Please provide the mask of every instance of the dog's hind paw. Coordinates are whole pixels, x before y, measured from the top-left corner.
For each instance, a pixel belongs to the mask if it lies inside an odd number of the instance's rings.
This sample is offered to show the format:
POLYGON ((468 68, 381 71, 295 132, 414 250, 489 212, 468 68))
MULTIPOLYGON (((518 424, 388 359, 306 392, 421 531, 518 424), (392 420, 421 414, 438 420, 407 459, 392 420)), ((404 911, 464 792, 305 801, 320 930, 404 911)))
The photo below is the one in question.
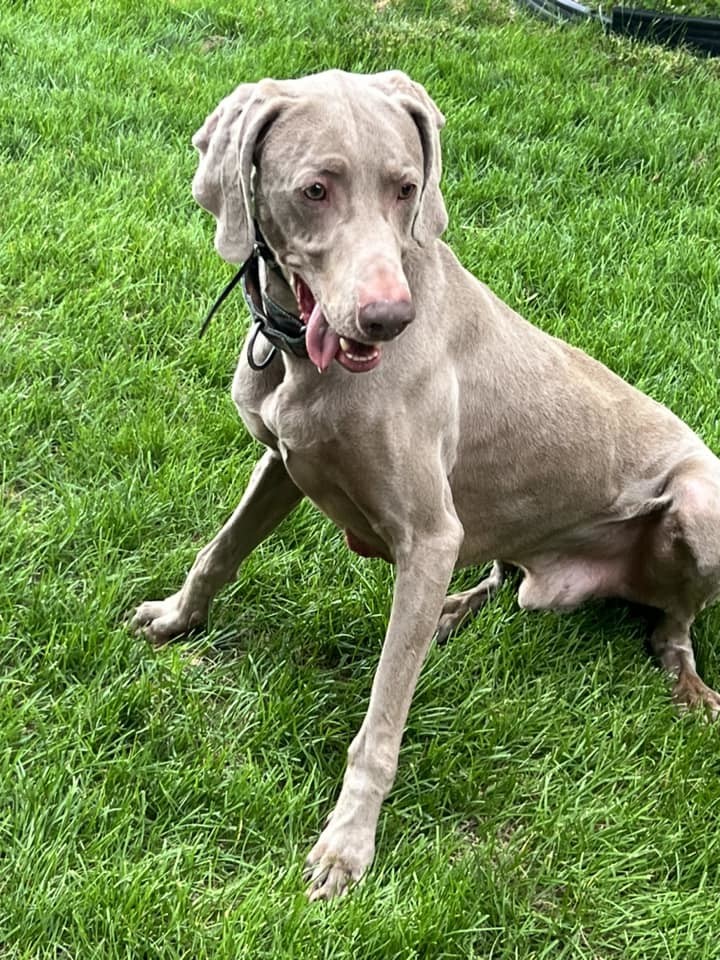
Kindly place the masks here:
POLYGON ((715 691, 706 685, 694 671, 683 671, 680 675, 673 689, 673 701, 681 712, 691 709, 703 709, 706 719, 717 722, 720 715, 720 695, 715 691))
POLYGON ((496 561, 489 575, 473 588, 468 590, 447 596, 436 628, 435 637, 438 644, 444 644, 451 634, 455 632, 485 604, 495 594, 502 584, 505 578, 505 568, 500 562, 496 561))
POLYGON ((138 633, 142 633, 155 645, 159 646, 173 639, 191 632, 205 623, 207 612, 182 603, 181 591, 163 600, 143 602, 137 609, 129 624, 130 629, 138 633))

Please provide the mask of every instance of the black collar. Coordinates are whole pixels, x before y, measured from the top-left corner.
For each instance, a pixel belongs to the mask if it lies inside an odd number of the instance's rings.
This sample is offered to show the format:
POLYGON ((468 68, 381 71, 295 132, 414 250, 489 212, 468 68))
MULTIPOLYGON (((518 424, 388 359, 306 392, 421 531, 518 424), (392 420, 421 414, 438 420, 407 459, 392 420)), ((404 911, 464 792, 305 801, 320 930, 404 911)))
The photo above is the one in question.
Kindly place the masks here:
POLYGON ((288 312, 273 300, 261 287, 259 272, 259 260, 263 260, 266 269, 278 269, 275 257, 262 236, 257 224, 255 224, 256 239, 252 253, 219 295, 206 316, 200 330, 199 337, 203 336, 211 320, 238 282, 242 281, 242 292, 253 321, 254 327, 248 342, 247 359, 251 368, 256 371, 266 368, 272 360, 277 349, 301 358, 308 358, 305 340, 305 326, 297 316, 288 312), (255 341, 259 332, 271 343, 271 349, 260 364, 254 358, 255 341))

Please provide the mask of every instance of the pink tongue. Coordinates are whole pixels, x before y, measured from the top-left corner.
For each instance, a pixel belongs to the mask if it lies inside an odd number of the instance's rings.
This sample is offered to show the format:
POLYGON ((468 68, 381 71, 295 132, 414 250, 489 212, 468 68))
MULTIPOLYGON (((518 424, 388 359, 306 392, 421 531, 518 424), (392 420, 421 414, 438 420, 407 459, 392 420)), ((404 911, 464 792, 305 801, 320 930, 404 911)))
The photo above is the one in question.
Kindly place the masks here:
POLYGON ((328 325, 322 312, 319 303, 315 303, 308 321, 306 331, 306 345, 309 357, 321 373, 329 367, 339 348, 339 337, 328 325))

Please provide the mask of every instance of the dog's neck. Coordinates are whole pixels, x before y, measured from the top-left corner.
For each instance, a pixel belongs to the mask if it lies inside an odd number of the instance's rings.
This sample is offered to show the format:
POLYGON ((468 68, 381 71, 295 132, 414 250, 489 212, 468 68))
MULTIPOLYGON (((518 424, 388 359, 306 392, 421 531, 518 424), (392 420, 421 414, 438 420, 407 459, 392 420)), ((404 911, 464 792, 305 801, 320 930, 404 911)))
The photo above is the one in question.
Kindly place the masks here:
POLYGON ((271 264, 261 259, 259 266, 260 281, 262 294, 268 296, 276 303, 289 313, 297 315, 298 307, 294 293, 289 283, 285 277, 279 265, 271 264))

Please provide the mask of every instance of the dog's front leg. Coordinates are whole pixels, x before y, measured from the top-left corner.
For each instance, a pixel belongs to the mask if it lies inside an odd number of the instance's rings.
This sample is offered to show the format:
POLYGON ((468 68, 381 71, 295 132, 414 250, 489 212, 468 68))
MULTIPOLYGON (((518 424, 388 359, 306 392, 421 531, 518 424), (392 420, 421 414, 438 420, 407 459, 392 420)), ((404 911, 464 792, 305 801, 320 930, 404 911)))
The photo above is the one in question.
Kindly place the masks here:
POLYGON ((147 601, 139 606, 131 623, 132 628, 143 632, 156 644, 163 643, 192 629, 205 621, 211 601, 221 586, 233 579, 241 562, 292 510, 303 496, 290 478, 279 454, 269 449, 256 465, 247 488, 238 507, 212 541, 200 550, 180 591, 163 600, 147 601))
POLYGON ((311 900, 327 899, 344 892, 349 883, 360 878, 373 859, 376 827, 381 805, 394 780, 402 735, 411 701, 424 658, 433 637, 462 540, 462 527, 453 515, 441 532, 428 536, 413 534, 413 544, 404 556, 396 558, 397 573, 390 621, 372 688, 368 711, 361 727, 349 749, 347 768, 338 802, 323 832, 308 857, 306 874, 311 883, 308 892, 311 900))

